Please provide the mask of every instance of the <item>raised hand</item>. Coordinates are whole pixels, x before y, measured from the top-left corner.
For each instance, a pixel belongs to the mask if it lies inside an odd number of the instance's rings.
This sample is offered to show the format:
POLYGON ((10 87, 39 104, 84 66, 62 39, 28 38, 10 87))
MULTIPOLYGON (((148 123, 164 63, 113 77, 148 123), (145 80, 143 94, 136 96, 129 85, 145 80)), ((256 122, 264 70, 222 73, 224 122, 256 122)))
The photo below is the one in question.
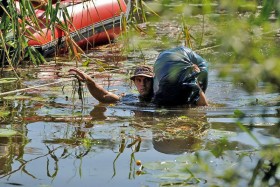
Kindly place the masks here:
POLYGON ((193 71, 197 72, 198 74, 200 71, 199 67, 195 64, 193 64, 192 67, 193 67, 193 71))
POLYGON ((75 68, 71 68, 69 71, 69 73, 75 75, 78 79, 79 80, 83 82, 87 82, 87 81, 91 80, 91 77, 87 74, 79 69, 75 68))

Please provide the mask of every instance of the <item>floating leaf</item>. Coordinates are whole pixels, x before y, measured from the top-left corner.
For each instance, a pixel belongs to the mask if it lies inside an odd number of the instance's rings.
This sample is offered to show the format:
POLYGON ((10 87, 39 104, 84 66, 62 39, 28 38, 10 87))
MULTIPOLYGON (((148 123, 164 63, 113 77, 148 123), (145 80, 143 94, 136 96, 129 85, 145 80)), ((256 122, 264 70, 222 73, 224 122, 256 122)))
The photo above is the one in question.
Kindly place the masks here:
POLYGON ((89 58, 85 60, 82 64, 84 66, 88 66, 92 60, 89 58))
POLYGON ((9 100, 27 100, 32 98, 30 96, 16 95, 14 96, 7 96, 2 99, 9 100))
POLYGON ((39 187, 53 187, 47 184, 40 184, 39 187))
POLYGON ((227 139, 228 138, 223 138, 219 140, 214 146, 211 150, 210 152, 217 158, 223 156, 225 152, 225 151, 227 148, 227 146, 229 143, 227 139))
POLYGON ((4 111, 0 110, 0 117, 5 117, 9 115, 10 113, 10 111, 4 111))
POLYGON ((150 163, 147 163, 143 164, 144 168, 154 170, 163 170, 170 169, 175 167, 175 163, 173 162, 154 162, 150 163))
POLYGON ((182 163, 187 164, 194 162, 195 158, 196 160, 195 156, 191 155, 180 155, 182 156, 178 156, 176 159, 177 164, 178 163, 182 163))
POLYGON ((8 137, 13 136, 18 134, 18 132, 11 129, 0 129, 0 137, 8 137))
POLYGON ((167 173, 160 174, 158 175, 154 175, 157 177, 163 179, 172 180, 170 179, 182 180, 186 180, 191 177, 191 175, 187 173, 170 172, 169 172, 167 173))
POLYGON ((234 112, 234 116, 240 118, 244 118, 245 117, 245 113, 239 110, 235 110, 234 112))
POLYGON ((17 78, 3 78, 1 79, 0 80, 0 84, 4 84, 14 82, 18 80, 17 78))
POLYGON ((216 138, 227 137, 236 137, 237 135, 237 133, 235 132, 226 131, 218 130, 210 129, 212 130, 209 130, 208 134, 213 138, 218 137, 216 138))
POLYGON ((29 100, 41 102, 39 101, 44 102, 48 101, 48 99, 41 97, 34 97, 29 100))

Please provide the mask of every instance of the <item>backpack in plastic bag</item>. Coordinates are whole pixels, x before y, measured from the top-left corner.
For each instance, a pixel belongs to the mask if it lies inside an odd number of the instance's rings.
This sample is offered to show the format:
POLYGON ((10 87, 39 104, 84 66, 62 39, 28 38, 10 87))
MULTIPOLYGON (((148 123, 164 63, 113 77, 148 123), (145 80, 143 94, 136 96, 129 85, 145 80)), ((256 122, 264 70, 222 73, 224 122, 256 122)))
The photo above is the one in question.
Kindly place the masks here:
POLYGON ((207 88, 208 82, 208 65, 205 59, 204 59, 190 49, 185 47, 178 47, 163 52, 159 55, 154 65, 154 92, 153 103, 160 105, 166 105, 195 104, 199 98, 199 94, 200 88, 205 92, 207 88), (193 64, 195 64, 199 67, 200 71, 199 73, 193 71, 193 64))

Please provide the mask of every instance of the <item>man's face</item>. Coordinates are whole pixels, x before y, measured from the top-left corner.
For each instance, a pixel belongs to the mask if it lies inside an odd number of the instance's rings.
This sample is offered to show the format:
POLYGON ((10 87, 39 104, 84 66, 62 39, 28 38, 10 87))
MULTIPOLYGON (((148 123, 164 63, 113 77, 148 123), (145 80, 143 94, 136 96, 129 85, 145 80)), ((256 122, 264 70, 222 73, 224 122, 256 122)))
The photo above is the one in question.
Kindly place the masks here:
POLYGON ((138 91, 141 96, 148 96, 151 92, 153 88, 152 82, 152 78, 150 78, 142 76, 136 76, 134 79, 134 83, 138 91))

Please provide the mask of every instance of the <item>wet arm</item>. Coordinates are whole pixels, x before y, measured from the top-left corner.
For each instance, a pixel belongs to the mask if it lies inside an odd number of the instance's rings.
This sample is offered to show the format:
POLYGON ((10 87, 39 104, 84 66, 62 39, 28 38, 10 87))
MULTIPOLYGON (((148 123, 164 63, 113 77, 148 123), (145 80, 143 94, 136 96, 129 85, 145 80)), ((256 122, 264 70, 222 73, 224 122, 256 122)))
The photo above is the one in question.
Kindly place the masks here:
POLYGON ((85 81, 87 85, 88 89, 92 96, 100 102, 105 103, 114 103, 120 100, 120 97, 117 95, 106 90, 100 85, 95 82, 91 77, 87 77, 85 81))
POLYGON ((199 93, 199 98, 197 102, 197 106, 208 106, 208 102, 205 94, 201 89, 199 93))
POLYGON ((91 93, 92 96, 100 102, 105 103, 114 103, 120 100, 120 97, 117 95, 107 91, 102 86, 98 84, 88 75, 82 71, 78 69, 74 68, 76 69, 70 69, 69 71, 70 73, 74 73, 77 77, 80 80, 86 83, 90 93, 91 93))

